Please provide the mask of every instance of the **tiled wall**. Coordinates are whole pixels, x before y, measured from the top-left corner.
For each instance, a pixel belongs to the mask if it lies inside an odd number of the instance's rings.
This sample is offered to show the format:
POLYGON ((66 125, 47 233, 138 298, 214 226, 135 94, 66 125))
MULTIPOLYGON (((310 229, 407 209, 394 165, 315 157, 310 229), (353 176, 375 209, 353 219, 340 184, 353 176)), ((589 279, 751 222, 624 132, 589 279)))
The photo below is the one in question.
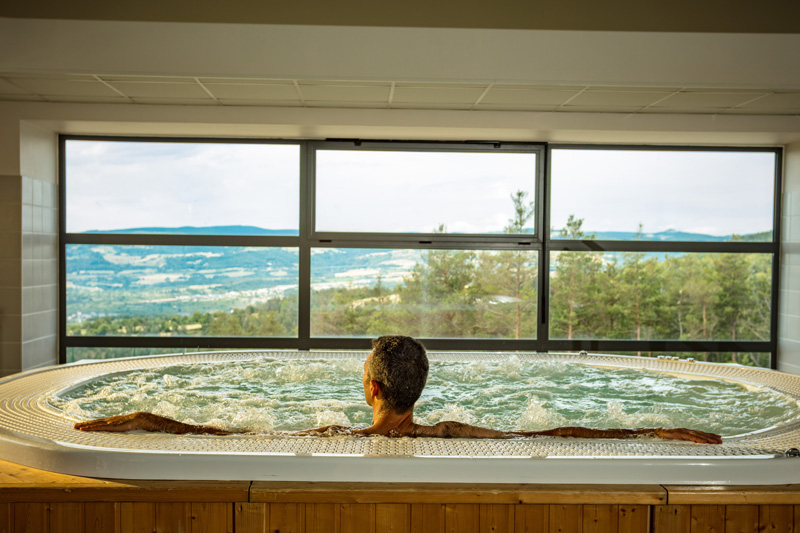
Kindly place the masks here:
POLYGON ((800 374, 800 143, 794 143, 786 148, 786 170, 784 180, 782 231, 781 281, 779 329, 779 346, 778 350, 779 369, 790 373, 800 374))
POLYGON ((22 177, 13 175, 1 175, 0 180, 0 376, 20 371, 21 367, 22 339, 22 283, 21 260, 22 190, 22 177))
POLYGON ((22 235, 21 239, 22 289, 22 360, 24 370, 57 363, 58 269, 58 193, 54 175, 52 182, 22 176, 22 235))

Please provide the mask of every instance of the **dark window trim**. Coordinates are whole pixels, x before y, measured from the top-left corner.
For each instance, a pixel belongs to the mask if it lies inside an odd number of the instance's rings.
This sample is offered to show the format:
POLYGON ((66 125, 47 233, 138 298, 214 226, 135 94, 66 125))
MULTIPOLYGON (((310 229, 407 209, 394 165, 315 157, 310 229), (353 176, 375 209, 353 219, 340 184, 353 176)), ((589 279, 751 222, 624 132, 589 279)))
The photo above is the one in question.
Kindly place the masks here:
POLYGON ((778 312, 781 215, 782 149, 771 147, 722 147, 575 144, 549 145, 541 143, 388 141, 348 140, 309 141, 296 140, 59 135, 59 142, 59 333, 60 363, 66 363, 67 348, 79 347, 248 349, 370 349, 370 338, 347 338, 310 337, 310 249, 320 247, 406 249, 470 249, 501 250, 524 249, 538 252, 539 291, 537 339, 421 339, 431 350, 526 351, 580 351, 673 352, 686 351, 709 352, 771 352, 771 368, 777 367, 778 312), (66 233, 66 144, 67 140, 86 140, 136 142, 293 144, 300 146, 300 207, 299 236, 244 236, 182 235, 66 233), (148 245, 155 246, 231 246, 298 247, 298 338, 251 337, 90 337, 66 335, 66 244, 148 245), (773 152, 776 156, 773 242, 688 242, 569 240, 551 239, 549 235, 549 214, 550 162, 552 149, 581 149, 672 151, 773 152), (678 340, 548 339, 549 251, 618 251, 724 253, 769 253, 773 255, 771 328, 770 341, 684 341, 678 340), (372 233, 327 233, 314 231, 314 149, 321 145, 327 149, 434 150, 488 152, 498 150, 537 152, 535 196, 537 235, 384 234, 372 233))

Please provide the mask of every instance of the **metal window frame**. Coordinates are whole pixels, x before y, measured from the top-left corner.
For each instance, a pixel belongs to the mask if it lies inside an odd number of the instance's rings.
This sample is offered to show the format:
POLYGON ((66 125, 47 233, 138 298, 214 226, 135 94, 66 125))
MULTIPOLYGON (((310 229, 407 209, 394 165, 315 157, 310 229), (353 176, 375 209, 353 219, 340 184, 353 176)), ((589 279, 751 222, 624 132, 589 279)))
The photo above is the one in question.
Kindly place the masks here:
POLYGON ((353 349, 369 350, 370 338, 311 337, 311 248, 328 248, 518 250, 522 248, 538 253, 537 339, 467 339, 421 338, 425 345, 432 350, 588 351, 665 352, 675 351, 726 352, 740 351, 769 352, 771 368, 777 367, 777 357, 782 164, 783 150, 777 147, 723 147, 577 144, 549 145, 544 143, 385 141, 349 139, 332 139, 323 141, 256 139, 144 137, 60 135, 59 140, 59 361, 65 364, 68 347, 140 348, 265 349, 273 348, 307 350, 353 349), (224 236, 204 235, 84 234, 66 232, 66 143, 70 140, 197 143, 290 144, 300 146, 299 234, 295 236, 224 236), (66 336, 66 248, 68 244, 289 247, 298 248, 298 337, 140 337, 66 336), (551 239, 549 226, 552 149, 676 151, 771 152, 776 156, 773 241, 758 243, 571 240, 551 239), (692 341, 674 340, 550 339, 548 326, 550 251, 761 253, 773 254, 770 341, 692 341), (315 184, 316 152, 320 149, 400 151, 501 152, 536 153, 535 190, 535 234, 497 234, 371 233, 321 232, 315 229, 315 184))

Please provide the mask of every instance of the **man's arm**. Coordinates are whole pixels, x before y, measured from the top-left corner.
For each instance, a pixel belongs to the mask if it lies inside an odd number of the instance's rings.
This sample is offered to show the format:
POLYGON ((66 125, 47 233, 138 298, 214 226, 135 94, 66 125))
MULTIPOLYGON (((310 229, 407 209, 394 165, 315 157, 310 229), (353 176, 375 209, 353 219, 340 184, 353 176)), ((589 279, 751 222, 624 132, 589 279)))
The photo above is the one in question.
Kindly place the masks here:
POLYGON ((228 431, 210 426, 186 424, 166 417, 146 412, 128 414, 75 423, 74 428, 83 431, 123 432, 137 430, 177 434, 197 434, 226 435, 239 432, 235 430, 228 431))
POLYGON ((516 432, 508 432, 513 436, 533 437, 538 436, 572 437, 583 438, 611 438, 620 439, 641 436, 648 436, 671 440, 683 440, 708 444, 719 444, 723 441, 719 435, 683 428, 649 428, 627 429, 598 429, 578 427, 562 427, 550 430, 535 432, 520 431, 516 432))
POLYGON ((613 438, 617 439, 641 436, 649 436, 671 440, 685 440, 698 443, 717 444, 722 442, 720 435, 682 428, 601 429, 597 429, 578 427, 565 427, 542 431, 501 431, 455 422, 441 422, 433 426, 417 426, 414 436, 448 438, 504 438, 550 436, 559 437, 588 438, 613 438))

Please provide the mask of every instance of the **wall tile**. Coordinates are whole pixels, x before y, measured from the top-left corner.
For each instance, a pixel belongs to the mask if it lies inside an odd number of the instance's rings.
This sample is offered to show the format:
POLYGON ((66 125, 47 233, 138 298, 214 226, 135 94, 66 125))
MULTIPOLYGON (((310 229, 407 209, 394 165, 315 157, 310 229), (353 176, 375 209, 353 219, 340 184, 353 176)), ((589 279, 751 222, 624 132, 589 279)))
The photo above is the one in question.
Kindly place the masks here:
POLYGON ((800 316, 800 291, 785 290, 781 288, 780 295, 779 313, 796 316, 800 316))
POLYGON ((33 203, 33 179, 26 177, 22 177, 22 203, 32 205, 33 203))
POLYGON ((34 368, 56 364, 58 363, 57 344, 57 339, 55 335, 28 342, 22 343, 22 361, 24 361, 24 369, 27 370, 34 368))
POLYGON ((33 231, 33 206, 26 204, 22 204, 21 209, 21 231, 25 232, 29 232, 33 231))
POLYGON ((800 340, 800 316, 786 315, 780 315, 779 318, 778 330, 780 339, 795 340, 800 340))
POLYGON ((26 315, 28 314, 41 312, 43 310, 42 299, 42 295, 38 287, 30 286, 22 287, 22 313, 26 315))
POLYGON ((34 278, 34 266, 36 261, 31 260, 27 259, 23 259, 21 263, 22 263, 22 287, 29 287, 35 285, 34 278))
POLYGON ((33 187, 33 205, 38 206, 43 206, 43 181, 36 179, 32 179, 33 187))
POLYGON ((48 284, 50 285, 45 285, 39 288, 42 295, 42 305, 43 309, 48 310, 58 310, 58 286, 55 284, 48 284))

